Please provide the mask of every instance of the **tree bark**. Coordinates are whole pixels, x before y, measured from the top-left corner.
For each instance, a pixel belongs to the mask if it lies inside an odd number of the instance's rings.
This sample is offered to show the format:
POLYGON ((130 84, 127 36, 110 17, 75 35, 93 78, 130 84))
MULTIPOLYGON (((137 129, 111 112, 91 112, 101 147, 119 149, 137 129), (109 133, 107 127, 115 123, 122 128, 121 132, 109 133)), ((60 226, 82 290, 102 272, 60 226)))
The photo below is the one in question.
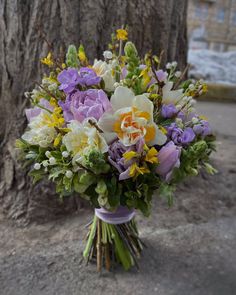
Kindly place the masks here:
POLYGON ((34 220, 41 221, 76 210, 79 204, 74 197, 69 198, 63 203, 58 200, 54 191, 53 185, 43 182, 33 187, 32 182, 27 176, 27 172, 22 167, 22 163, 17 162, 14 144, 16 138, 20 137, 26 125, 24 110, 28 103, 23 94, 27 90, 32 89, 36 81, 40 81, 44 69, 38 60, 48 52, 48 44, 42 37, 42 33, 45 32, 47 40, 52 44, 55 51, 59 52, 60 47, 65 49, 69 44, 78 45, 82 42, 90 59, 101 55, 110 39, 111 32, 125 24, 129 26, 129 37, 137 46, 138 51, 142 54, 151 49, 153 53, 159 54, 161 50, 165 50, 163 62, 178 60, 181 69, 185 65, 187 44, 186 35, 186 12, 187 0, 76 0, 27 0, 23 1, 17 0, 0 0, 0 118, 1 122, 0 137, 0 197, 1 207, 8 217, 22 222, 34 220))

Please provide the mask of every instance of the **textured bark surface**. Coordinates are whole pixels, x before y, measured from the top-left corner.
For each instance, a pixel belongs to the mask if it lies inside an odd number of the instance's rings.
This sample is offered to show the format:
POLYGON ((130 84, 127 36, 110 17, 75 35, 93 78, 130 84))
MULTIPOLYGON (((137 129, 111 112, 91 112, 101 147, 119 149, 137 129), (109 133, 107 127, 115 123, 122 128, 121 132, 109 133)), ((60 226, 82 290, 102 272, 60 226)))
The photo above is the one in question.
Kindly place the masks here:
POLYGON ((76 210, 81 204, 74 196, 62 203, 57 199, 52 186, 47 183, 41 183, 33 188, 31 181, 26 175, 26 171, 22 169, 22 164, 17 162, 14 146, 15 139, 21 135, 25 127, 24 109, 28 103, 22 94, 27 90, 33 88, 35 81, 39 81, 44 69, 39 62, 39 58, 44 57, 48 50, 48 44, 42 39, 39 27, 44 32, 56 51, 73 43, 77 45, 82 41, 90 58, 100 56, 110 38, 110 33, 123 24, 129 24, 130 39, 136 43, 138 50, 142 53, 150 49, 156 53, 165 50, 164 60, 178 60, 181 68, 185 64, 187 43, 186 36, 186 12, 187 0, 73 0, 69 1, 63 0, 55 0, 51 1, 43 0, 0 0, 0 118, 1 122, 0 135, 0 197, 1 207, 8 217, 22 221, 36 220, 41 221, 76 210))

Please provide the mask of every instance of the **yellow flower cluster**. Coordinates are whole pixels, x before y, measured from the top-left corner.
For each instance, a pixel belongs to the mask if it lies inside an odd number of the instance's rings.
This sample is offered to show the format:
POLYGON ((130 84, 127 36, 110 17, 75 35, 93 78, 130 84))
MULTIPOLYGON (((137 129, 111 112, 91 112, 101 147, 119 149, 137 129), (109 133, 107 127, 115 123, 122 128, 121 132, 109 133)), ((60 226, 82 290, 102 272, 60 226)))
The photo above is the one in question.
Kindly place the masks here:
POLYGON ((52 53, 50 51, 47 56, 48 57, 43 58, 39 61, 42 61, 40 62, 50 67, 52 67, 54 64, 52 57, 52 53))
POLYGON ((146 162, 153 164, 157 164, 158 163, 158 159, 157 154, 158 156, 158 152, 153 146, 150 150, 146 144, 144 146, 144 153, 140 153, 133 151, 129 151, 124 153, 123 156, 126 162, 134 158, 139 159, 141 163, 142 162, 143 162, 142 166, 139 166, 136 161, 130 166, 130 170, 129 172, 130 176, 135 178, 139 175, 141 174, 142 175, 146 173, 150 173, 150 171, 146 164, 145 163, 146 162))
POLYGON ((128 34, 127 30, 123 29, 120 29, 116 30, 116 36, 118 40, 120 40, 124 41, 128 39, 128 34))

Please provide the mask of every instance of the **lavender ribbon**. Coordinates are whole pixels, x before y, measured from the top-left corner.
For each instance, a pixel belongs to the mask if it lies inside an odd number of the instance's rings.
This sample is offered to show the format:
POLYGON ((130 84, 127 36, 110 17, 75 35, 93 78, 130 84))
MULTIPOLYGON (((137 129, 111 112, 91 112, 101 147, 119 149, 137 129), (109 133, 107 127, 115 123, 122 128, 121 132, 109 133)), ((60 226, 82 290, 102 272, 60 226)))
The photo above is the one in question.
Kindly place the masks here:
POLYGON ((120 224, 129 222, 135 215, 135 213, 134 209, 128 209, 127 207, 119 206, 115 212, 109 211, 103 208, 97 209, 95 209, 95 214, 98 218, 107 223, 112 224, 120 224))

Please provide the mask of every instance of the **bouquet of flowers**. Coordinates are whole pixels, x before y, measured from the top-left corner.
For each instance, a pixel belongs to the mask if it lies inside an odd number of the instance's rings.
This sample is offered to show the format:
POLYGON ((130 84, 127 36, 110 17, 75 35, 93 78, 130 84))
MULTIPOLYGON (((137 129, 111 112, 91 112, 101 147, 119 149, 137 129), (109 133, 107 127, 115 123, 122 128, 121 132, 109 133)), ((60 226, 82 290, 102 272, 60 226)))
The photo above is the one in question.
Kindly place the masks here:
POLYGON ((155 191, 166 197, 170 206, 173 201, 174 187, 188 175, 197 175, 201 166, 212 174, 216 171, 209 163, 209 156, 214 149, 214 137, 207 120, 197 114, 194 108, 195 98, 206 91, 206 85, 201 81, 194 82, 190 80, 183 81, 186 71, 178 71, 176 62, 168 63, 164 69, 160 69, 162 58, 148 53, 141 59, 134 44, 128 40, 128 33, 126 29, 119 29, 113 35, 103 60, 96 60, 91 65, 81 44, 78 49, 73 45, 69 46, 65 57, 55 58, 51 52, 40 61, 49 67, 51 73, 43 77, 42 82, 31 92, 26 93, 32 104, 32 108, 26 109, 28 124, 26 131, 17 142, 17 146, 21 151, 27 165, 31 167, 30 175, 37 181, 46 176, 55 183, 57 192, 62 198, 75 192, 89 201, 95 209, 94 219, 89 226, 86 246, 83 254, 87 262, 96 257, 98 271, 104 264, 108 271, 115 261, 121 264, 126 270, 137 264, 144 244, 140 239, 134 218, 136 210, 140 210, 145 217, 150 214, 152 197, 155 191))

